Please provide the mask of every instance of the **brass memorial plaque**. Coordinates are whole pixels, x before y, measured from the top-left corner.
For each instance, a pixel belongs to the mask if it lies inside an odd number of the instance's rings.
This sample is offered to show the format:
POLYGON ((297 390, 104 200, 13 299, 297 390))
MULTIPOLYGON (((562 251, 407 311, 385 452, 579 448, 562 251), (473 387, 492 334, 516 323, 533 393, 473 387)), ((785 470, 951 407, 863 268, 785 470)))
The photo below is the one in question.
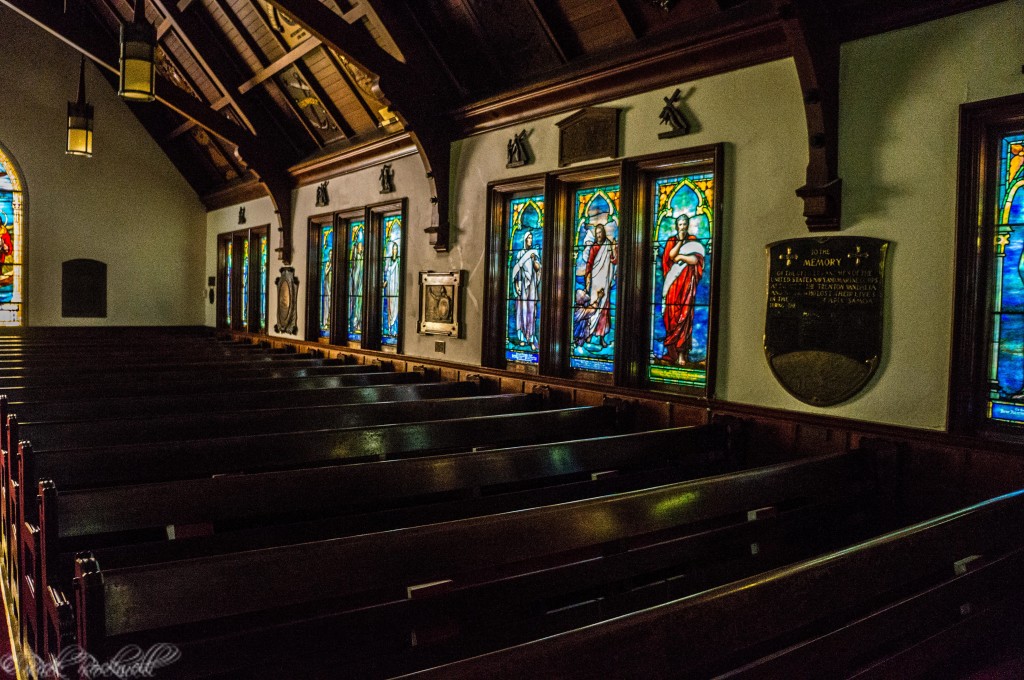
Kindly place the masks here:
POLYGON ((771 369, 782 386, 801 401, 817 406, 829 406, 849 399, 865 386, 877 369, 882 349, 884 266, 889 242, 875 237, 834 237, 792 239, 768 244, 769 272, 765 338, 765 351, 771 369))

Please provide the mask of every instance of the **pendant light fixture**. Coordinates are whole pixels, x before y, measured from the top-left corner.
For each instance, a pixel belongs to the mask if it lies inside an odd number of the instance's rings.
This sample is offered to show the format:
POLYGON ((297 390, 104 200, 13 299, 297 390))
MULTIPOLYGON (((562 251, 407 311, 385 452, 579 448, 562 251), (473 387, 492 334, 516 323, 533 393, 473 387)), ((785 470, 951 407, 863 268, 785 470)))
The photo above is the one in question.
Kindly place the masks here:
POLYGON ((153 25, 147 22, 145 18, 144 0, 135 0, 132 21, 126 24, 122 22, 120 34, 120 69, 119 96, 123 99, 131 101, 153 101, 155 97, 155 61, 156 31, 153 25))
POLYGON ((67 154, 91 157, 93 145, 93 106, 86 102, 85 87, 85 56, 81 58, 79 85, 77 101, 68 103, 67 145, 66 150, 67 154))

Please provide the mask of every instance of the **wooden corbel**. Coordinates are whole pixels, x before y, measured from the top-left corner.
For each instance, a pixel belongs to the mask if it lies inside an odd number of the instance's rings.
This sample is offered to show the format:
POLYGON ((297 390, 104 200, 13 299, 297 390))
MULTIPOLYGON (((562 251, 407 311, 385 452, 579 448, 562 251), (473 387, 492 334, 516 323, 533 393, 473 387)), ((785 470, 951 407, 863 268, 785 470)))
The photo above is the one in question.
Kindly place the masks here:
POLYGON ((275 249, 283 265, 290 265, 293 253, 292 236, 292 183, 287 177, 267 178, 260 177, 260 181, 267 190, 272 202, 279 221, 278 231, 280 235, 280 245, 275 249))
POLYGON ((803 199, 806 223, 810 231, 835 231, 840 229, 841 215, 841 180, 838 176, 839 42, 838 35, 830 23, 825 4, 816 0, 773 0, 778 17, 782 24, 795 62, 804 100, 808 132, 809 155, 805 185, 796 190, 797 196, 803 199))
POLYGON ((433 130, 421 131, 412 130, 411 135, 419 151, 426 170, 431 196, 431 223, 423 230, 429 235, 430 243, 436 252, 448 252, 450 245, 450 222, 449 209, 451 142, 451 135, 433 130))

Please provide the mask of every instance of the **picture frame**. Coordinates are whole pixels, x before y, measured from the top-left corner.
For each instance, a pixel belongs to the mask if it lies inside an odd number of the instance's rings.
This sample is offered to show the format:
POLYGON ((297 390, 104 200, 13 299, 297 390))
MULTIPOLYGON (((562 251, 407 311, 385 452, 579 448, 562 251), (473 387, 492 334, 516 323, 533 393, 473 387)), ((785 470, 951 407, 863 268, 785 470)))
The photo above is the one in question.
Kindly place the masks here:
POLYGON ((426 271, 419 273, 419 304, 418 333, 422 335, 442 335, 452 337, 460 337, 460 323, 462 283, 465 274, 461 271, 441 272, 426 271))

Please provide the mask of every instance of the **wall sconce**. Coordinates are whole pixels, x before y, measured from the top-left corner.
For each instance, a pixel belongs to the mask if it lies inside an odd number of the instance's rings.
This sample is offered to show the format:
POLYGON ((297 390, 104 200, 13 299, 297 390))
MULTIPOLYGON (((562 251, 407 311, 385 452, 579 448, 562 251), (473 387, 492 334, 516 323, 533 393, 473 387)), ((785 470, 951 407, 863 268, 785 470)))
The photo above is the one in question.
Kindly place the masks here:
POLYGON ((85 57, 81 57, 80 76, 77 101, 67 103, 68 117, 66 154, 92 157, 94 112, 93 106, 86 102, 85 89, 85 57))
POLYGON ((118 95, 123 99, 134 101, 153 101, 155 97, 155 61, 156 29, 145 20, 144 0, 135 0, 132 23, 121 24, 120 37, 120 78, 118 95))

